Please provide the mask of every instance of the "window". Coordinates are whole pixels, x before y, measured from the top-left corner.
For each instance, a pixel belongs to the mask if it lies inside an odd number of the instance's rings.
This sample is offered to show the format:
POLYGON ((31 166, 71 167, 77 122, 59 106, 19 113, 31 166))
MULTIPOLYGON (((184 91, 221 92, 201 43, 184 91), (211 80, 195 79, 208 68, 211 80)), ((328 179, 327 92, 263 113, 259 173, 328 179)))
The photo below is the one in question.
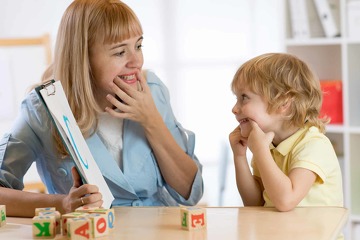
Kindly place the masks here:
MULTIPOLYGON (((264 0, 141 0, 124 0, 135 12, 143 25, 144 35, 144 51, 145 63, 144 68, 153 70, 165 83, 169 89, 174 113, 184 127, 195 132, 196 136, 196 154, 203 165, 205 188, 204 203, 210 206, 218 205, 220 201, 219 192, 220 187, 219 183, 228 180, 222 204, 227 205, 241 205, 241 201, 235 185, 235 180, 228 139, 228 135, 235 127, 237 123, 231 112, 235 99, 230 90, 230 85, 233 76, 238 67, 246 60, 261 53, 273 51, 283 51, 283 7, 283 0, 268 1, 264 0)), ((49 32, 53 41, 56 37, 57 27, 64 9, 69 5, 71 1, 59 1, 48 3, 48 0, 40 0, 29 3, 25 0, 19 0, 15 2, 10 0, 2 0, 4 4, 0 11, 0 38, 29 35, 36 36, 49 32), (4 24, 10 22, 11 26, 4 24)), ((9 126, 0 118, 0 129, 2 134, 9 126)), ((31 77, 36 82, 42 75, 31 77)))
POLYGON ((196 154, 203 165, 203 172, 205 185, 204 204, 210 205, 241 205, 241 201, 236 188, 234 172, 228 140, 229 133, 236 127, 237 123, 231 111, 236 99, 230 89, 230 84, 237 69, 243 62, 252 57, 261 53, 273 51, 282 51, 283 47, 282 26, 283 8, 281 0, 274 1, 258 0, 163 0, 127 0, 126 3, 134 9, 143 25, 144 35, 144 48, 145 68, 151 68, 163 80, 170 90, 172 104, 175 115, 184 127, 195 132, 196 136, 196 154), (221 184, 227 181, 224 196, 219 196, 221 184))

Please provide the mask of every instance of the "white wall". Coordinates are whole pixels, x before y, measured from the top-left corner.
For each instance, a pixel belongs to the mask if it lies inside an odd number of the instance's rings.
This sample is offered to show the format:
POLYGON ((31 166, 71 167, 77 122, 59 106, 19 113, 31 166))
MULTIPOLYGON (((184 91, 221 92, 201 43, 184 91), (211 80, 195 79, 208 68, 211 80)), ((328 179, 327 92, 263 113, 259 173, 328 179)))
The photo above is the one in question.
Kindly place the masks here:
MULTIPOLYGON (((282 51, 284 45, 283 38, 283 0, 145 0, 125 0, 127 4, 134 9, 143 25, 144 33, 144 43, 145 68, 153 69, 169 87, 171 99, 175 114, 184 127, 195 132, 197 138, 196 153, 204 166, 205 194, 203 202, 209 205, 241 205, 241 201, 236 190, 233 167, 228 142, 228 134, 237 124, 231 112, 235 99, 230 90, 230 84, 233 75, 240 64, 251 57, 268 51, 282 51), (226 189, 221 202, 219 194, 220 183, 226 179, 226 189)), ((62 13, 71 1, 67 0, 0 0, 0 38, 15 37, 28 37, 41 35, 48 32, 54 40, 62 13)), ((38 81, 44 68, 42 51, 35 53, 28 50, 28 60, 17 62, 22 56, 23 50, 14 53, 6 49, 0 48, 0 82, 14 91, 0 91, 0 101, 2 93, 12 100, 7 102, 1 102, 0 112, 13 111, 12 116, 0 118, 0 135, 9 128, 25 90, 18 86, 38 81)))
MULTIPOLYGON (((7 114, 0 114, 0 135, 8 129, 17 113, 21 100, 26 93, 30 85, 39 81, 40 77, 46 66, 45 52, 43 48, 39 47, 28 47, 8 48, 0 47, 0 80, 1 84, 0 93, 0 111, 7 114), (3 100, 8 98, 8 102, 3 100)), ((53 0, 49 1, 43 0, 33 0, 29 1, 25 0, 16 1, 6 0, 0 0, 0 38, 20 38, 39 37, 46 33, 51 35, 52 40, 55 39, 57 28, 63 12, 71 1, 69 0, 53 0)))

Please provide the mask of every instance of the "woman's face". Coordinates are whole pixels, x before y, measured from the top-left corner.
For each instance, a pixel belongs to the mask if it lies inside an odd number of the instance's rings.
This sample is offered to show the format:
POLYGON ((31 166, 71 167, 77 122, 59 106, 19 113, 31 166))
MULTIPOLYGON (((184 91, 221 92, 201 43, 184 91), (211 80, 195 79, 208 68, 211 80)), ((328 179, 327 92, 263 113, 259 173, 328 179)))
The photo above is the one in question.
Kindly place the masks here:
POLYGON ((119 78, 136 89, 138 80, 135 73, 141 71, 143 64, 142 42, 144 37, 138 36, 136 37, 130 38, 121 42, 109 44, 102 44, 101 42, 97 42, 91 47, 89 52, 90 58, 90 62, 94 83, 96 86, 96 94, 95 96, 101 108, 103 109, 107 106, 111 108, 111 104, 106 99, 106 95, 109 94, 114 95, 110 86, 114 79, 118 77, 119 78))

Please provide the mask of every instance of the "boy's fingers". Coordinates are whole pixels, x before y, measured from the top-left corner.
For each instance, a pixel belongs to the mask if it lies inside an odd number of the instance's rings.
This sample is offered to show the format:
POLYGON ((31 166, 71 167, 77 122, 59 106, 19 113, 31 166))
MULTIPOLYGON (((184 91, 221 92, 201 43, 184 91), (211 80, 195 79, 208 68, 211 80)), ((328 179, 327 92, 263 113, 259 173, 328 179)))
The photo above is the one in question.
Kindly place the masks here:
POLYGON ((274 132, 269 132, 267 133, 266 134, 266 138, 270 141, 268 142, 272 142, 272 140, 273 140, 275 135, 274 132))
POLYGON ((252 128, 259 128, 258 124, 254 121, 250 119, 249 122, 250 120, 250 124, 252 128))

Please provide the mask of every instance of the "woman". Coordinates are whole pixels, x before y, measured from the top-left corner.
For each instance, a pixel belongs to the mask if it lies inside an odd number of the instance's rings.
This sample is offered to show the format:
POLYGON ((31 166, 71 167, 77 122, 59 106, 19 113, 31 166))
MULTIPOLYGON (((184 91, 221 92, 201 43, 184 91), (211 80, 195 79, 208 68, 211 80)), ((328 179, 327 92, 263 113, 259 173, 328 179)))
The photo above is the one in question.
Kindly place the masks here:
MULTIPOLYGON (((45 71, 43 82, 53 79, 60 80, 75 118, 100 169, 115 199, 112 205, 133 206, 148 205, 161 205, 170 206, 180 204, 195 205, 202 198, 203 188, 201 165, 194 154, 194 134, 186 130, 176 121, 171 108, 167 89, 154 73, 142 70, 143 63, 142 44, 142 28, 136 16, 130 8, 120 1, 102 0, 75 0, 66 10, 60 24, 56 45, 54 63, 45 71)), ((1 142, 0 153, 0 183, 3 187, 0 192, 0 204, 7 204, 7 215, 20 216, 33 216, 35 207, 45 207, 54 206, 61 212, 70 212, 81 205, 94 206, 102 206, 101 194, 95 185, 82 184, 74 165, 37 94, 32 90, 22 104, 21 113, 9 134, 5 135, 1 142), (50 194, 27 193, 19 190, 23 189, 23 176, 35 160, 38 171, 50 194)))

